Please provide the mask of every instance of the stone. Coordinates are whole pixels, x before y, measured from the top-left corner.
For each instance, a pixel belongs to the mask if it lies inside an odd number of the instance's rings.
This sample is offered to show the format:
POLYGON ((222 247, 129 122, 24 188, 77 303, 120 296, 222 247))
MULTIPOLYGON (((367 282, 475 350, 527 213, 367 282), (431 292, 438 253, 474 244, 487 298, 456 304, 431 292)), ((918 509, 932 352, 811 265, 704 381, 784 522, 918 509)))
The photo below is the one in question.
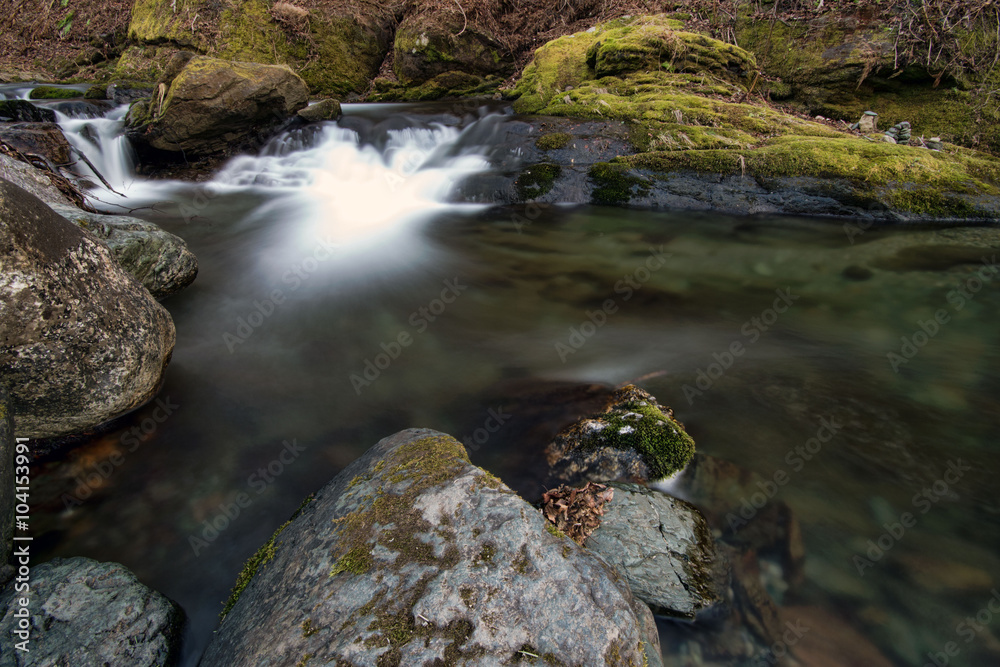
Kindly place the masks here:
POLYGON ((612 499, 605 503, 601 524, 584 543, 587 549, 599 555, 622 573, 634 595, 644 602, 657 614, 692 619, 700 612, 718 605, 724 597, 720 591, 729 582, 717 575, 725 570, 706 521, 697 508, 686 502, 639 485, 610 483, 614 493, 612 499))
POLYGON ((146 86, 134 86, 124 83, 110 83, 105 90, 105 99, 113 101, 115 105, 130 104, 138 100, 149 97, 153 92, 154 88, 146 86))
POLYGON ((0 100, 0 120, 23 122, 41 122, 54 123, 56 119, 55 113, 50 109, 40 107, 26 100, 0 100))
POLYGON ((111 249, 119 264, 154 296, 159 299, 179 291, 193 282, 198 274, 198 261, 182 239, 163 230, 154 224, 129 216, 93 214, 67 205, 51 204, 53 210, 77 226, 93 234, 111 249))
POLYGON ((330 121, 339 119, 342 114, 340 102, 334 99, 325 99, 299 110, 297 115, 304 120, 308 122, 313 122, 330 121))
POLYGON ((14 480, 15 433, 11 411, 9 394, 4 384, 0 381, 0 586, 4 585, 12 578, 14 570, 10 563, 13 550, 14 518, 15 511, 14 480))
POLYGON ((871 111, 866 111, 862 116, 858 124, 859 131, 864 134, 871 134, 877 132, 877 126, 878 114, 871 111))
POLYGON ((320 490, 248 563, 224 612, 225 616, 200 662, 204 666, 306 662, 313 664, 497 666, 531 659, 534 664, 606 665, 661 665, 651 614, 605 562, 547 526, 544 518, 498 479, 469 463, 463 446, 451 437, 428 429, 410 429, 382 440, 320 490))
POLYGON ((434 8, 437 10, 411 13, 403 19, 396 31, 393 52, 393 69, 400 81, 406 84, 422 83, 447 72, 460 72, 470 75, 485 76, 505 72, 510 69, 510 62, 503 48, 493 35, 469 25, 460 12, 453 9, 448 10, 434 8))
POLYGON ((33 123, 22 123, 0 124, 0 140, 22 153, 38 155, 45 158, 55 166, 64 166, 69 164, 71 160, 71 148, 58 125, 54 123, 33 123))
POLYGON ((546 451, 552 478, 569 483, 584 481, 627 481, 644 482, 668 477, 684 468, 694 455, 695 443, 674 418, 671 410, 659 405, 650 394, 632 385, 627 385, 609 395, 603 411, 569 426, 557 435, 546 451))
POLYGON ((138 581, 134 574, 118 563, 104 563, 81 557, 55 559, 32 567, 30 592, 16 592, 11 584, 0 592, 0 609, 4 610, 0 625, 0 665, 71 665, 75 667, 102 667, 106 666, 153 667, 175 664, 179 656, 183 613, 175 603, 138 581), (30 615, 30 654, 19 653, 14 645, 21 640, 15 633, 18 621, 15 614, 21 607, 17 601, 22 597, 27 598, 30 615), (18 655, 31 656, 23 661, 13 658, 18 655))
POLYGON ((288 67, 227 61, 205 56, 193 56, 184 66, 169 85, 162 100, 151 99, 142 118, 130 113, 127 120, 131 130, 129 135, 133 140, 157 150, 196 156, 229 153, 272 132, 307 104, 309 92, 305 82, 288 67))
POLYGON ((12 393, 12 408, 20 436, 42 438, 78 433, 101 424, 139 406, 153 398, 160 385, 175 342, 175 330, 168 312, 133 278, 116 263, 110 250, 92 235, 77 228, 30 193, 6 181, 0 180, 0 371, 12 393))

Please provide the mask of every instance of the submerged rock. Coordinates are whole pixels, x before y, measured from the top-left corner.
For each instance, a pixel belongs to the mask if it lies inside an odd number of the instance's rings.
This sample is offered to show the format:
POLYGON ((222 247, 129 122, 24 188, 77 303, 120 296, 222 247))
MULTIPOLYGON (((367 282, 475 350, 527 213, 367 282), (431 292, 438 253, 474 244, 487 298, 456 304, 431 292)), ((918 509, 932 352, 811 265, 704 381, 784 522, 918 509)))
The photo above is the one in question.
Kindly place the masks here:
POLYGON ((546 450, 551 477, 565 482, 618 480, 644 482, 668 477, 684 468, 694 455, 695 443, 674 418, 671 409, 660 406, 650 394, 631 384, 617 390, 608 398, 605 409, 600 413, 576 423, 560 432, 546 450))
POLYGON ((169 84, 161 84, 162 98, 155 96, 134 106, 129 113, 127 122, 131 129, 129 136, 140 143, 161 151, 190 154, 197 156, 228 153, 273 131, 307 104, 309 92, 305 82, 288 67, 228 61, 202 56, 191 57, 169 84))
POLYGON ((30 592, 16 592, 11 584, 0 593, 0 609, 5 610, 0 622, 0 660, 3 664, 68 665, 75 667, 102 667, 106 666, 155 667, 175 664, 179 654, 183 613, 174 602, 144 585, 125 566, 115 563, 102 563, 87 558, 76 557, 66 559, 58 558, 32 567, 30 592), (29 601, 30 653, 20 653, 14 646, 22 639, 15 633, 19 620, 15 615, 22 608, 17 600, 23 597, 29 601), (15 660, 14 656, 31 656, 23 662, 15 660))
POLYGON ((71 434, 102 423, 150 400, 158 389, 175 343, 175 330, 168 312, 134 279, 119 266, 106 246, 65 220, 36 197, 4 180, 0 180, 0 370, 12 392, 12 405, 19 435, 40 438, 71 434))
POLYGON ((193 282, 198 272, 197 259, 182 239, 165 231, 151 223, 127 216, 92 214, 70 206, 52 204, 53 210, 81 228, 90 232, 111 249, 118 263, 156 298, 161 298, 177 292, 193 282))
POLYGON ((659 647, 651 615, 604 562, 547 526, 543 516, 494 477, 469 463, 464 448, 451 437, 427 429, 412 429, 384 439, 325 486, 249 561, 238 581, 223 620, 200 664, 207 666, 306 660, 315 664, 396 665, 436 664, 480 666, 509 664, 660 665, 659 647))
POLYGON ((725 566, 716 550, 709 527, 697 508, 683 501, 639 485, 611 483, 614 493, 612 499, 603 506, 604 513, 600 525, 585 542, 586 549, 598 554, 622 573, 636 597, 648 604, 654 613, 693 619, 698 613, 718 605, 723 598, 723 590, 728 584, 725 566))

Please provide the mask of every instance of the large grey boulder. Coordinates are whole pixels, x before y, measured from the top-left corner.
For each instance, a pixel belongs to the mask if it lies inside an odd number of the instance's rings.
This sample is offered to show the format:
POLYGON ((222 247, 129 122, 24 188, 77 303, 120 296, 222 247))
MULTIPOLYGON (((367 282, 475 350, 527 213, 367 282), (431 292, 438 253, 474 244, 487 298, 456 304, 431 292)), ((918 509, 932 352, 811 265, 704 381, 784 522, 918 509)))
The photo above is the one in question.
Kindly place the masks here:
POLYGON ((603 505, 604 513, 600 525, 585 542, 586 548, 598 554, 622 573, 636 597, 646 602, 655 613, 692 619, 700 612, 716 606, 724 597, 720 588, 727 583, 720 572, 725 572, 724 560, 716 550, 710 529, 701 513, 689 503, 639 485, 611 483, 614 497, 603 505))
POLYGON ((660 665, 658 641, 650 612, 605 563, 564 536, 549 531, 542 516, 495 477, 469 463, 463 446, 451 437, 428 429, 411 429, 382 440, 330 482, 249 561, 234 590, 224 618, 200 663, 202 667, 298 663, 364 666, 432 664, 477 667, 517 664, 612 665, 660 665))
POLYGON ((137 102, 129 112, 127 123, 133 130, 129 136, 140 143, 158 150, 198 156, 227 153, 245 143, 274 129, 308 104, 309 89, 301 78, 286 66, 224 61, 206 56, 193 56, 169 84, 163 83, 163 96, 155 95, 147 101, 137 102))
POLYGON ((0 176, 36 196, 62 216, 80 228, 89 231, 111 249, 120 265, 158 298, 171 294, 190 284, 196 277, 198 269, 197 259, 181 238, 167 232, 153 224, 130 216, 106 215, 86 212, 72 205, 69 199, 53 185, 44 172, 31 165, 0 153, 0 176))
POLYGON ((30 592, 17 592, 11 584, 0 592, 0 609, 4 610, 0 623, 0 667, 45 665, 73 667, 151 667, 175 664, 179 651, 183 613, 174 602, 144 585, 125 567, 116 563, 103 563, 86 558, 75 557, 66 559, 57 558, 31 568, 30 592), (17 650, 16 645, 26 637, 30 639, 28 653, 17 650), (22 620, 26 621, 28 636, 18 635, 16 631, 23 630, 22 620), (20 598, 28 598, 28 607, 21 607, 20 598))
POLYGON ((119 264, 145 287, 155 298, 161 298, 176 292, 191 284, 197 276, 198 268, 197 259, 182 239, 163 230, 154 224, 128 216, 93 214, 71 206, 52 204, 52 209, 77 226, 90 232, 110 248, 119 264))
POLYGON ((71 434, 100 424, 151 400, 160 385, 175 342, 175 330, 170 316, 136 280, 119 267, 110 250, 93 236, 77 228, 31 194, 0 179, 0 372, 12 393, 12 405, 19 435, 40 438, 71 434))
POLYGON ((15 506, 14 483, 14 467, 15 441, 13 421, 9 405, 9 395, 4 384, 0 381, 0 587, 12 577, 13 569, 10 564, 13 547, 14 511, 15 506))

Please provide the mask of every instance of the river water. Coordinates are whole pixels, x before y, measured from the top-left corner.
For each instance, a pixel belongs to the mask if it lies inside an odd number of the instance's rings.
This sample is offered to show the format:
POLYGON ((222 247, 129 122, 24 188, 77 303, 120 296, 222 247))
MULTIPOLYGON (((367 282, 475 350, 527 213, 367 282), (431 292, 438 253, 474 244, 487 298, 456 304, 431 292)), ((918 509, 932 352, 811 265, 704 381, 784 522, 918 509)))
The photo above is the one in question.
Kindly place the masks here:
MULTIPOLYGON (((771 592, 785 608, 814 620, 811 641, 827 641, 823 665, 851 665, 847 643, 872 642, 893 665, 922 665, 955 641, 951 665, 995 665, 1000 657, 1000 619, 983 615, 1000 575, 1000 506, 995 492, 1000 414, 1000 282, 993 270, 1000 232, 991 227, 868 228, 856 221, 638 211, 584 206, 508 207, 447 203, 452 184, 490 168, 490 138, 507 118, 481 109, 464 113, 347 105, 345 120, 274 140, 260 156, 235 159, 204 185, 144 181, 130 175, 127 151, 115 152, 115 193, 95 192, 108 211, 121 204, 185 239, 200 261, 195 284, 164 301, 177 326, 177 344, 159 400, 126 417, 120 427, 38 467, 34 482, 36 541, 43 557, 80 555, 124 563, 144 582, 179 602, 188 614, 184 662, 193 665, 206 644, 241 564, 313 492, 379 439, 405 427, 434 427, 467 441, 472 458, 533 500, 542 491, 537 465, 548 437, 573 416, 571 398, 593 386, 635 381, 675 410, 703 452, 783 483, 759 487, 790 506, 801 524, 805 553, 804 580, 771 592), (820 448, 815 438, 825 424, 833 434, 820 448), (241 492, 252 500, 245 508, 233 504, 241 492)), ((723 664, 690 651, 666 664, 723 664)), ((678 627, 662 622, 663 641, 676 648, 678 627)), ((68 134, 82 132, 82 119, 60 118, 68 134)), ((110 137, 103 125, 90 136, 110 137)))

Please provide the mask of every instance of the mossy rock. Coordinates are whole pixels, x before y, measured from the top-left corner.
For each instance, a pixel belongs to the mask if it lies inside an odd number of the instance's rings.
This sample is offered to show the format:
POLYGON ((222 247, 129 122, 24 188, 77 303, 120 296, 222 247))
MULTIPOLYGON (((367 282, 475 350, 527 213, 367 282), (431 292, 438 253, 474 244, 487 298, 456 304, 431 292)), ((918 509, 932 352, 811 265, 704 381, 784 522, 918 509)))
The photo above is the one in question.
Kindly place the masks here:
POLYGON ((543 135, 536 140, 535 145, 541 150, 556 150, 564 148, 571 142, 573 138, 571 134, 563 132, 556 132, 543 135))
POLYGON ((900 146, 846 135, 838 138, 797 137, 791 136, 772 138, 753 151, 705 150, 649 152, 617 159, 614 164, 656 174, 683 172, 747 176, 765 179, 807 177, 846 181, 853 185, 859 195, 879 201, 896 210, 928 217, 979 217, 975 203, 978 198, 1000 197, 1000 159, 978 152, 953 146, 942 152, 911 146, 900 146))
POLYGON ((423 101, 490 96, 496 93, 502 83, 499 77, 483 77, 456 71, 450 71, 439 75, 430 80, 418 85, 408 85, 385 79, 376 79, 374 83, 374 92, 368 99, 374 102, 397 101, 423 101))
POLYGON ((394 55, 393 69, 400 82, 406 85, 420 84, 445 72, 455 71, 482 77, 487 77, 510 71, 514 60, 506 53, 494 36, 468 25, 461 13, 454 11, 412 13, 407 16, 396 30, 393 49, 394 55))
POLYGON ((93 100, 107 100, 107 85, 93 85, 84 93, 84 99, 93 100))
POLYGON ((561 166, 554 164, 541 163, 530 166, 522 171, 516 182, 518 193, 522 201, 530 201, 543 196, 552 190, 555 181, 561 173, 561 166))
POLYGON ((40 86, 33 89, 29 95, 29 99, 38 100, 67 99, 78 98, 84 96, 81 92, 73 89, 69 89, 50 86, 40 86))
POLYGON ((560 481, 574 483, 585 481, 631 481, 644 482, 668 477, 683 469, 695 454, 695 443, 669 409, 659 405, 654 397, 633 385, 628 385, 611 393, 603 411, 572 425, 558 434, 546 451, 552 477, 560 481))

